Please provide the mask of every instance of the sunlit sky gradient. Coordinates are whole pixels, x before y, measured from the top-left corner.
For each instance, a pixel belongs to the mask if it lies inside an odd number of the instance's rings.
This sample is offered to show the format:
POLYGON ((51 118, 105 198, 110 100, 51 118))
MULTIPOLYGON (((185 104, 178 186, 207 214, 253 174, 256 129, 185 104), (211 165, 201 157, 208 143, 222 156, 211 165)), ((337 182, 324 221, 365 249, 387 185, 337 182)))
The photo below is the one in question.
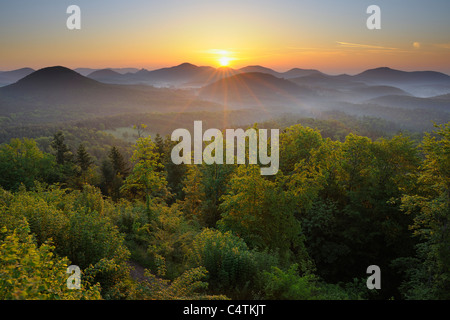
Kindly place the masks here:
POLYGON ((23 67, 41 68, 46 66, 61 65, 72 68, 85 67, 95 68, 118 67, 131 67, 151 69, 176 65, 184 62, 219 67, 220 51, 227 50, 231 68, 237 68, 249 65, 263 65, 283 72, 294 67, 318 69, 331 74, 344 73, 352 74, 371 68, 385 66, 405 70, 435 70, 450 74, 450 0, 444 0, 313 0, 166 0, 162 1, 136 0, 119 1, 109 0, 16 0, 10 1, 0 0, 0 70, 10 70, 23 67), (72 32, 66 28, 66 8, 72 4, 80 5, 82 16, 82 30, 72 32), (382 12, 382 30, 370 30, 366 29, 367 7, 373 4, 380 5, 382 12))

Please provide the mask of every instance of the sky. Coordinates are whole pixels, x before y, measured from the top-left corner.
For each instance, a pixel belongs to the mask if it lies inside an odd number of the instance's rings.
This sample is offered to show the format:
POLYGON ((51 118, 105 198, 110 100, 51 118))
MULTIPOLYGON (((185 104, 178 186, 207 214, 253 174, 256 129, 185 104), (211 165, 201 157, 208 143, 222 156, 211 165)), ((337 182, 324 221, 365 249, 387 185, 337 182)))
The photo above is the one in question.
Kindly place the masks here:
POLYGON ((201 66, 205 65, 217 67, 224 63, 236 68, 252 65, 261 65, 280 71, 286 71, 293 68, 317 69, 330 74, 348 73, 353 74, 372 68, 384 66, 408 71, 415 70, 433 70, 450 74, 450 0, 260 0, 120 0, 0 0, 0 70, 6 71, 24 67, 40 68, 57 65, 73 68, 109 68, 130 67, 152 69, 177 65, 186 62, 201 66), (69 30, 65 23, 70 16, 66 11, 70 5, 79 5, 81 12, 81 30, 69 30), (378 5, 381 10, 381 30, 369 30, 365 24, 370 15, 366 11, 370 5, 378 5))

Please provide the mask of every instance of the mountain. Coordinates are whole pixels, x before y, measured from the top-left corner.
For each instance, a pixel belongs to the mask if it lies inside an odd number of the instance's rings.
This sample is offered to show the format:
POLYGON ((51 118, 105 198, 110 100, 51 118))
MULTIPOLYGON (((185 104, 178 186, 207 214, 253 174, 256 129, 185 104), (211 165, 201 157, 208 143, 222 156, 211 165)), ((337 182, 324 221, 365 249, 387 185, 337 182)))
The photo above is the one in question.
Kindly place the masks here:
POLYGON ((216 69, 212 67, 202 66, 199 67, 189 63, 184 63, 177 66, 150 71, 143 69, 133 74, 131 73, 126 74, 124 78, 131 83, 139 83, 151 85, 159 87, 176 87, 183 86, 189 83, 196 83, 200 82, 203 84, 214 75, 216 69))
POLYGON ((58 66, 40 69, 26 76, 15 83, 3 88, 3 91, 10 91, 8 92, 19 91, 36 92, 52 88, 53 90, 57 89, 70 90, 101 85, 96 81, 94 81, 85 77, 70 69, 58 66))
POLYGON ((436 97, 430 98, 423 98, 419 97, 409 96, 389 95, 368 100, 366 103, 375 105, 391 107, 409 109, 413 110, 416 109, 422 109, 442 111, 450 113, 450 100, 443 98, 436 97))
POLYGON ((367 86, 367 85, 360 81, 354 80, 350 77, 339 77, 327 75, 320 72, 313 72, 309 74, 297 77, 291 78, 289 80, 297 84, 306 86, 317 87, 323 87, 336 89, 339 88, 357 88, 367 86))
POLYGON ((81 75, 73 70, 59 66, 41 69, 34 72, 13 84, 0 88, 0 116, 9 117, 15 113, 14 121, 31 122, 46 122, 87 118, 96 115, 109 115, 130 112, 145 112, 160 111, 176 112, 189 105, 190 110, 202 110, 217 107, 212 102, 196 101, 195 97, 186 92, 182 92, 178 90, 162 89, 146 86, 140 86, 105 84, 81 75))
POLYGON ((321 71, 311 69, 307 69, 293 68, 286 72, 278 72, 269 68, 267 68, 262 66, 257 65, 253 66, 248 66, 237 70, 238 72, 243 73, 251 73, 256 72, 269 74, 279 78, 284 78, 289 79, 299 77, 307 76, 315 74, 324 74, 320 72, 321 71))
POLYGON ((88 78, 93 79, 100 82, 106 83, 117 84, 126 83, 126 76, 110 69, 102 69, 93 72, 87 75, 88 78))
POLYGON ((16 70, 0 72, 0 86, 3 86, 11 84, 30 74, 36 70, 29 68, 22 68, 16 70))
POLYGON ((288 71, 283 73, 282 76, 288 79, 289 79, 302 77, 316 75, 326 75, 317 70, 310 69, 306 69, 294 68, 288 71))
POLYGON ((396 87, 383 85, 374 85, 376 86, 371 86, 361 87, 357 88, 354 93, 364 96, 370 95, 369 96, 377 97, 393 95, 402 96, 409 96, 411 95, 407 92, 403 90, 396 87))
POLYGON ((77 104, 82 105, 91 98, 109 94, 109 89, 102 84, 96 81, 83 76, 73 70, 59 66, 55 66, 41 69, 30 74, 13 84, 0 88, 0 107, 2 107, 2 112, 9 108, 17 109, 18 112, 23 106, 28 111, 28 105, 41 105, 44 107, 50 107, 59 104, 77 104))
POLYGON ((85 68, 75 68, 77 69, 72 69, 76 72, 84 76, 87 76, 92 73, 101 69, 85 68))
POLYGON ((278 78, 267 73, 255 72, 250 72, 246 73, 240 73, 217 81, 202 88, 199 92, 199 97, 206 98, 222 103, 243 106, 275 104, 289 105, 298 104, 302 98, 311 97, 313 92, 290 81, 285 79, 278 78))
POLYGON ((322 73, 316 70, 311 70, 295 68, 283 73, 261 66, 248 66, 236 70, 228 67, 223 67, 215 68, 207 66, 198 66, 188 63, 184 63, 177 66, 152 70, 143 69, 125 73, 120 69, 81 69, 81 68, 74 70, 82 74, 101 82, 119 84, 144 84, 159 87, 194 87, 199 88, 224 78, 241 73, 260 73, 269 74, 279 78, 292 78, 316 74, 321 75, 322 73))
POLYGON ((295 68, 285 72, 278 72, 262 66, 249 66, 239 69, 226 67, 216 68, 183 63, 177 66, 150 71, 146 70, 111 69, 92 70, 85 76, 81 75, 89 69, 75 71, 61 66, 49 67, 35 71, 27 68, 0 73, 0 78, 5 77, 14 82, 0 88, 0 127, 6 133, 10 128, 34 124, 92 119, 97 117, 118 116, 127 114, 197 112, 225 110, 244 109, 255 113, 255 117, 279 116, 283 112, 305 116, 315 116, 321 112, 336 110, 359 116, 373 116, 408 124, 408 128, 428 128, 432 119, 441 122, 450 118, 450 77, 442 73, 430 71, 408 72, 386 68, 370 69, 356 75, 328 75, 316 70, 295 68))
POLYGON ((436 99, 449 100, 450 100, 450 92, 449 94, 441 95, 439 95, 432 98, 436 99))
POLYGON ((450 76, 439 72, 431 71, 414 71, 410 72, 397 70, 386 67, 379 68, 367 70, 361 73, 354 76, 353 78, 362 81, 372 82, 379 83, 396 83, 400 82, 405 83, 413 82, 418 83, 437 83, 446 82, 450 83, 450 76))
POLYGON ((139 71, 139 69, 135 68, 108 68, 120 74, 133 73, 135 73, 139 71))
POLYGON ((450 76, 436 71, 404 71, 388 68, 390 67, 379 67, 381 68, 370 69, 353 76, 345 74, 332 77, 338 80, 360 82, 370 85, 384 85, 393 86, 408 92, 416 96, 425 98, 444 94, 450 92, 450 76))
POLYGON ((73 70, 84 76, 89 76, 87 75, 91 74, 96 71, 102 70, 109 69, 116 72, 120 74, 133 73, 135 73, 139 71, 139 69, 135 68, 104 68, 100 69, 86 68, 77 68, 73 70))
POLYGON ((393 86, 383 85, 375 85, 367 84, 363 82, 354 80, 348 77, 338 77, 322 74, 324 73, 314 73, 307 76, 294 78, 289 80, 297 84, 317 91, 320 96, 329 100, 352 102, 362 102, 369 99, 390 95, 411 95, 406 91, 393 86))
POLYGON ((284 78, 289 79, 308 76, 313 75, 323 75, 323 73, 317 70, 309 69, 305 69, 295 68, 291 69, 288 71, 284 72, 280 72, 273 70, 272 69, 260 66, 247 66, 236 71, 242 73, 257 72, 269 74, 278 78, 284 78))
POLYGON ((282 77, 282 73, 280 73, 269 68, 257 65, 253 65, 255 66, 248 66, 238 69, 238 72, 241 73, 260 73, 269 74, 276 77, 282 77))

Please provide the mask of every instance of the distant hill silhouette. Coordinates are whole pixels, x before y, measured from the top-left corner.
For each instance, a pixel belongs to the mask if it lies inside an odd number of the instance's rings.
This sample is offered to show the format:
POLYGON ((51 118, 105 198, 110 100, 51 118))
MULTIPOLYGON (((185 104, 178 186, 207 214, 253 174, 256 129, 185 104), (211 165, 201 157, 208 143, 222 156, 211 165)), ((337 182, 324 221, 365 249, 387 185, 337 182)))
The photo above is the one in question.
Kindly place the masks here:
POLYGON ((450 113, 450 100, 437 97, 431 98, 422 98, 418 97, 410 96, 389 95, 368 100, 367 103, 398 108, 402 108, 414 110, 415 109, 421 109, 434 110, 445 111, 450 113))
POLYGON ((43 122, 54 121, 56 117, 61 120, 76 119, 83 116, 94 115, 108 115, 129 112, 176 111, 189 106, 190 110, 214 108, 215 104, 209 102, 195 101, 195 97, 177 90, 159 89, 147 86, 136 86, 105 84, 83 76, 73 70, 59 66, 40 69, 34 72, 13 84, 0 88, 0 115, 6 116, 13 113, 24 113, 23 118, 27 119, 34 113, 45 115, 39 118, 43 122))
POLYGON ((315 74, 322 74, 320 71, 311 69, 307 69, 293 68, 286 72, 278 72, 269 68, 268 68, 261 66, 255 65, 257 66, 249 66, 238 69, 237 71, 241 73, 245 73, 256 72, 269 74, 279 78, 293 79, 292 78, 307 76, 315 74))
POLYGON ((384 85, 393 86, 420 97, 430 97, 445 94, 450 92, 450 76, 440 72, 432 71, 403 71, 394 69, 387 67, 379 67, 381 68, 370 69, 355 75, 341 74, 343 75, 331 76, 334 78, 341 81, 347 81, 362 82, 369 85, 384 85))
POLYGON ((377 86, 372 86, 362 87, 358 88, 355 92, 363 95, 383 96, 390 95, 402 95, 409 96, 411 95, 407 92, 401 89, 395 87, 383 85, 375 85, 377 86))
POLYGON ((137 72, 121 73, 113 69, 94 70, 87 76, 61 66, 49 67, 34 71, 28 68, 16 70, 6 73, 7 76, 23 77, 13 83, 0 88, 0 121, 26 121, 31 122, 76 119, 100 115, 112 115, 122 113, 159 112, 175 112, 191 110, 207 110, 221 108, 225 105, 236 108, 266 107, 274 112, 287 109, 291 112, 318 112, 333 109, 340 105, 340 110, 367 110, 377 108, 408 108, 450 113, 450 77, 442 73, 431 71, 406 72, 385 67, 367 70, 357 75, 328 75, 316 70, 295 68, 285 72, 278 72, 262 66, 250 66, 239 69, 227 67, 215 68, 184 63, 177 66, 150 71, 143 68, 137 72))
POLYGON ((98 82, 85 77, 70 69, 59 66, 47 67, 34 72, 26 76, 15 83, 3 88, 3 90, 10 92, 17 91, 27 91, 27 93, 50 89, 70 90, 84 88, 89 88, 102 85, 98 82))
POLYGON ((199 67, 189 63, 184 63, 177 66, 150 71, 143 69, 134 74, 130 73, 123 76, 128 82, 148 84, 156 86, 181 86, 187 83, 198 82, 205 82, 214 75, 216 70, 212 67, 203 66, 199 67))
POLYGON ((439 95, 432 98, 437 99, 450 100, 450 92, 449 94, 441 95, 439 95))
POLYGON ((288 79, 289 80, 300 85, 313 86, 325 87, 332 88, 348 88, 363 87, 367 85, 360 81, 352 79, 350 76, 346 77, 339 77, 327 75, 319 72, 313 72, 309 74, 288 79))
POLYGON ((373 84, 367 84, 361 81, 352 80, 352 78, 346 77, 342 78, 323 74, 317 74, 315 73, 308 76, 294 78, 289 80, 299 85, 311 88, 311 90, 316 90, 321 97, 328 99, 328 101, 342 101, 358 103, 366 101, 366 100, 389 95, 410 95, 409 92, 393 86, 373 84))
POLYGON ((309 97, 314 93, 305 88, 299 86, 289 80, 278 78, 267 73, 255 72, 248 73, 242 73, 219 80, 202 88, 199 92, 200 97, 205 98, 209 98, 222 103, 232 103, 240 105, 250 104, 252 105, 270 103, 298 103, 300 98, 309 97))
POLYGON ((87 75, 88 78, 93 79, 100 82, 115 84, 120 84, 125 82, 124 80, 125 76, 124 75, 112 70, 113 69, 100 69, 102 70, 97 70, 87 75))
POLYGON ((326 75, 321 72, 317 70, 311 69, 307 69, 293 68, 288 71, 283 73, 282 75, 286 78, 289 79, 301 77, 310 76, 317 76, 326 75))
POLYGON ((282 73, 280 73, 269 68, 257 65, 253 65, 255 66, 248 66, 238 69, 238 72, 241 73, 261 73, 268 74, 272 75, 276 77, 282 77, 282 73))
POLYGON ((93 72, 107 69, 111 70, 120 74, 133 73, 135 73, 139 71, 139 69, 135 68, 102 68, 98 69, 90 68, 77 68, 73 70, 80 74, 84 76, 87 76, 93 73, 93 72))
POLYGON ((410 72, 397 70, 386 67, 377 68, 368 70, 356 75, 352 77, 357 80, 381 83, 388 83, 401 82, 406 83, 410 82, 429 83, 450 82, 450 76, 439 72, 431 71, 414 71, 410 72))
POLYGON ((188 63, 183 63, 173 67, 164 68, 153 70, 142 69, 136 72, 121 73, 112 69, 92 70, 90 74, 87 69, 83 71, 88 77, 105 83, 126 84, 145 84, 160 87, 201 87, 214 82, 223 78, 242 73, 252 73, 256 72, 260 73, 269 74, 279 78, 284 78, 288 79, 298 77, 316 74, 321 75, 321 71, 296 68, 294 68, 286 72, 278 72, 262 66, 249 66, 238 69, 233 69, 229 67, 223 67, 215 68, 207 66, 198 66, 188 63))
POLYGON ((15 82, 30 74, 35 71, 34 69, 30 68, 23 68, 19 69, 10 71, 6 71, 0 72, 0 86, 4 86, 15 82))

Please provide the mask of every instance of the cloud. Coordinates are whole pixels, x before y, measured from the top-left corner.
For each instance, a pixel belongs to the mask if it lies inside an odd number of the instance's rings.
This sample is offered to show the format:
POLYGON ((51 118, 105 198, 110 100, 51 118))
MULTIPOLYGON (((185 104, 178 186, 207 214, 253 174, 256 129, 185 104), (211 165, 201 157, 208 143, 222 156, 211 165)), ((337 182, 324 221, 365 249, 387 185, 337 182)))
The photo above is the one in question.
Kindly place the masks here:
POLYGON ((364 44, 360 44, 345 42, 341 42, 337 41, 338 44, 343 47, 352 48, 358 48, 376 50, 398 50, 398 48, 387 47, 381 46, 370 45, 364 44))
POLYGON ((434 46, 439 48, 446 49, 450 49, 450 43, 442 43, 440 44, 435 44, 434 46))

